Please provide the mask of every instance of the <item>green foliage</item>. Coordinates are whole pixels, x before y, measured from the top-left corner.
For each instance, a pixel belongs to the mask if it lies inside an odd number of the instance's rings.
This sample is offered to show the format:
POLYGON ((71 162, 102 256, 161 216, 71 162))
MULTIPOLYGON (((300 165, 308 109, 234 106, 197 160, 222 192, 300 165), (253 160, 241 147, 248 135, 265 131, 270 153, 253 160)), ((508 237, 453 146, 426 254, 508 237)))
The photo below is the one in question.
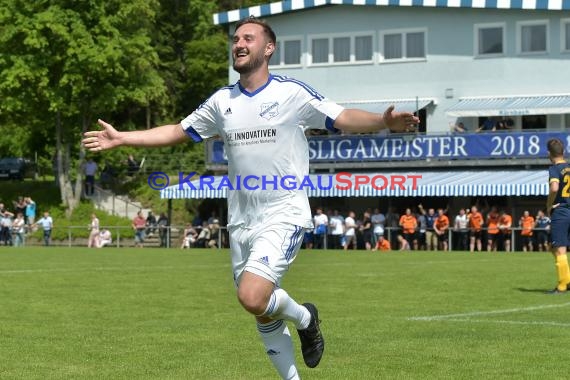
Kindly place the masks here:
MULTIPOLYGON (((93 0, 82 2, 67 0, 38 1, 4 0, 0 12, 0 124, 7 133, 0 141, 0 156, 37 157, 41 177, 52 176, 56 150, 56 119, 60 115, 62 128, 62 146, 69 170, 69 180, 75 178, 80 156, 80 141, 83 130, 98 128, 95 123, 98 118, 107 120, 120 130, 129 130, 176 122, 189 114, 218 88, 227 84, 228 58, 226 29, 212 24, 212 14, 221 10, 233 9, 260 3, 256 1, 160 0, 93 0)), ((139 157, 158 155, 186 158, 173 160, 180 170, 204 172, 204 147, 200 144, 185 144, 180 146, 150 151, 122 148, 95 156, 101 166, 107 161, 120 166, 130 152, 139 157)))
MULTIPOLYGON (((50 214, 54 221, 54 228, 52 232, 52 239, 61 241, 68 239, 70 230, 73 238, 87 238, 90 232, 88 227, 91 221, 92 212, 96 214, 100 222, 100 227, 126 227, 121 229, 121 238, 131 238, 135 235, 131 227, 131 221, 127 218, 115 216, 94 209, 93 205, 89 202, 81 202, 74 210, 70 218, 66 218, 65 209, 61 207, 55 207, 50 210, 50 214)), ((41 239, 43 235, 41 228, 30 235, 37 239, 41 239)))
MULTIPOLYGON (((44 181, 4 181, 0 183, 0 202, 4 203, 8 210, 13 210, 13 203, 20 196, 31 197, 36 203, 37 220, 41 217, 45 211, 49 211, 54 221, 54 230, 51 237, 56 240, 64 240, 68 238, 68 226, 85 226, 85 228, 73 229, 73 236, 85 238, 90 234, 87 228, 90 222, 92 212, 98 216, 101 226, 117 226, 129 227, 121 230, 121 236, 126 237, 133 237, 134 233, 130 227, 132 222, 129 219, 111 215, 101 211, 95 210, 93 204, 89 202, 81 202, 68 219, 65 213, 65 209, 61 204, 59 194, 59 190, 54 182, 44 181)), ((43 233, 39 230, 30 235, 34 238, 41 239, 43 233)))

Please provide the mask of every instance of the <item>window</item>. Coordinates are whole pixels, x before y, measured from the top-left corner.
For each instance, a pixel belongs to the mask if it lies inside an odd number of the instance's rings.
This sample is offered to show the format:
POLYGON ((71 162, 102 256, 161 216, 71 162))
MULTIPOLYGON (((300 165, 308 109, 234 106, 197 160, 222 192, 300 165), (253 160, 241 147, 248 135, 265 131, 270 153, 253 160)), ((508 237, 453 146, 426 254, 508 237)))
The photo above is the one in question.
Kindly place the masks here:
POLYGON ((363 63, 369 63, 373 61, 373 37, 371 32, 370 34, 348 35, 336 35, 324 37, 317 36, 309 38, 311 46, 311 64, 331 64, 363 63))
POLYGON ((525 115, 527 116, 522 116, 522 128, 523 130, 528 129, 533 129, 531 130, 540 129, 546 129, 547 119, 546 115, 525 115))
POLYGON ((534 21, 532 22, 522 22, 518 24, 519 52, 524 54, 535 53, 546 53, 548 45, 548 21, 534 21))
POLYGON ((421 31, 415 30, 417 31, 387 31, 381 33, 381 50, 384 61, 395 60, 422 60, 426 58, 426 32, 422 30, 421 31))
POLYGON ((359 36, 355 38, 355 61, 371 61, 373 58, 373 47, 372 36, 359 36))
POLYGON ((350 37, 340 37, 338 38, 333 38, 333 62, 350 62, 350 37))
POLYGON ((477 56, 495 56, 504 54, 505 50, 505 24, 487 24, 485 25, 475 25, 475 45, 476 49, 475 54, 477 56))
POLYGON ((564 52, 570 52, 570 19, 565 19, 561 21, 561 42, 562 46, 561 51, 564 52))
POLYGON ((329 42, 328 38, 321 38, 317 39, 312 39, 312 63, 329 63, 328 53, 329 55, 329 42))
POLYGON ((301 40, 292 40, 290 41, 284 41, 284 65, 299 65, 301 62, 301 40))
POLYGON ((300 65, 302 52, 301 40, 299 37, 294 39, 278 40, 276 44, 276 49, 270 60, 269 65, 273 66, 290 65, 300 65))
POLYGON ((570 114, 565 114, 564 116, 563 114, 564 120, 564 127, 567 131, 568 130, 570 129, 570 114))

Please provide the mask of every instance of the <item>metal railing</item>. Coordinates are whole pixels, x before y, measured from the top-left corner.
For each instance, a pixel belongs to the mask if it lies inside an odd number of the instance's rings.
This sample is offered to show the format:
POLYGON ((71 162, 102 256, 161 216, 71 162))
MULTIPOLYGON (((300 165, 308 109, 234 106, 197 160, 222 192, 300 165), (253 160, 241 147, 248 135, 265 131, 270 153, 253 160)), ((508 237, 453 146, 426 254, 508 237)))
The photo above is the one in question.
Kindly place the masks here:
MULTIPOLYGON (((65 239, 52 239, 51 245, 72 247, 77 246, 87 246, 88 238, 85 233, 88 228, 84 226, 55 227, 52 232, 65 230, 65 239)), ((133 230, 131 226, 101 226, 100 230, 108 229, 113 237, 110 246, 121 247, 134 246, 133 230)), ((185 226, 181 225, 165 226, 165 248, 180 248, 183 243, 185 226)), ((511 243, 509 251, 514 251, 522 245, 521 227, 511 227, 509 235, 511 243)), ((402 229, 395 227, 384 227, 384 237, 391 242, 392 250, 398 250, 396 236, 401 235, 402 229)), ((229 240, 227 227, 220 226, 219 232, 214 239, 217 247, 227 248, 229 240)), ((158 226, 148 226, 146 230, 154 230, 153 237, 146 236, 145 245, 159 247, 161 243, 161 238, 158 226)), ((457 251, 457 239, 461 238, 458 230, 451 228, 447 230, 448 251, 457 251)), ((44 245, 41 231, 26 234, 23 245, 44 245)), ((488 236, 486 232, 488 228, 481 228, 481 251, 487 251, 488 236)), ((323 237, 323 249, 331 249, 331 236, 327 232, 323 237)), ((549 232, 549 229, 534 228, 532 239, 536 239, 536 232, 541 231, 549 232)), ((468 250, 471 236, 469 230, 463 230, 467 235, 466 250, 468 250)), ((532 249, 536 251, 538 244, 534 244, 532 249)), ((197 233, 199 233, 199 227, 193 226, 197 233)), ((444 251, 437 247, 437 237, 435 250, 444 251)), ((0 246, 4 244, 0 237, 0 246)), ((409 250, 414 250, 412 243, 409 250)), ((193 248, 196 244, 192 244, 189 248, 193 248)), ((357 231, 357 236, 362 234, 357 231)), ((416 239, 420 236, 416 234, 416 239)), ((14 235, 11 240, 14 241, 14 235)))
MULTIPOLYGON (((448 246, 446 251, 458 251, 461 249, 455 249, 457 246, 457 240, 461 238, 460 232, 467 233, 467 239, 465 251, 470 249, 471 229, 461 229, 449 228, 446 230, 448 246)), ((514 251, 522 245, 522 237, 520 233, 524 228, 515 226, 509 228, 508 236, 511 243, 509 249, 510 252, 514 251)), ((402 234, 402 227, 384 227, 384 236, 391 244, 393 250, 398 250, 396 237, 402 234)), ((480 227, 481 235, 481 251, 487 251, 488 236, 487 232, 488 228, 480 227)), ((331 234, 326 232, 323 236, 323 249, 330 249, 331 234)), ((539 228, 533 228, 532 239, 534 243, 536 232, 543 231, 549 233, 549 229, 539 228)), ((439 246, 436 234, 434 250, 443 251, 439 246)), ((496 235, 504 240, 504 233, 500 232, 496 235)), ((414 235, 416 240, 420 237, 418 230, 414 235)), ((533 252, 538 247, 538 243, 533 245, 533 252)), ((413 239, 410 243, 410 250, 413 250, 413 239)), ((362 235, 362 231, 356 231, 357 235, 362 235)), ((429 242, 427 242, 429 249, 429 242)))
POLYGON ((95 191, 93 196, 91 198, 98 208, 100 208, 116 216, 131 217, 132 215, 128 211, 136 212, 143 209, 141 205, 130 200, 124 196, 117 195, 111 191, 104 189, 96 185, 94 187, 95 191), (100 207, 105 203, 110 203, 109 208, 104 208, 100 207))
MULTIPOLYGON (((89 238, 84 232, 89 228, 85 226, 69 226, 65 227, 54 227, 51 233, 52 237, 49 245, 73 247, 80 246, 87 246, 89 238), (56 233, 61 236, 61 230, 65 231, 65 238, 61 239, 57 239, 53 237, 56 233)), ((111 232, 112 243, 107 246, 119 247, 134 246, 134 234, 132 226, 100 226, 100 231, 107 230, 111 232)), ((183 234, 185 227, 183 226, 174 225, 163 227, 165 235, 165 248, 180 248, 184 238, 183 234)), ((24 234, 23 246, 38 246, 45 245, 41 229, 24 234)), ((159 247, 162 243, 159 226, 149 226, 144 229, 153 232, 152 236, 146 234, 144 243, 148 246, 159 247)), ((221 227, 215 239, 217 247, 227 247, 227 231, 226 227, 221 227)), ((6 244, 0 239, 0 246, 5 245, 12 245, 15 240, 15 234, 11 234, 10 237, 11 244, 6 244)))

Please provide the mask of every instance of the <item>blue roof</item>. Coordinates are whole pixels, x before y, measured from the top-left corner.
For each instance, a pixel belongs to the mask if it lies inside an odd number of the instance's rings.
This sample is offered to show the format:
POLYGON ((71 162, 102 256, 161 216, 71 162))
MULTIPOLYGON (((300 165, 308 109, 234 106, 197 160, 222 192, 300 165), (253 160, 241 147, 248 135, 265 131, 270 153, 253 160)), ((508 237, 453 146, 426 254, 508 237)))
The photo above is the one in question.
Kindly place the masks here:
POLYGON ((235 22, 250 16, 260 17, 264 17, 276 15, 294 11, 309 9, 330 5, 381 6, 422 7, 465 8, 510 9, 539 10, 570 10, 570 0, 288 0, 282 1, 217 13, 213 15, 214 24, 225 24, 235 22))

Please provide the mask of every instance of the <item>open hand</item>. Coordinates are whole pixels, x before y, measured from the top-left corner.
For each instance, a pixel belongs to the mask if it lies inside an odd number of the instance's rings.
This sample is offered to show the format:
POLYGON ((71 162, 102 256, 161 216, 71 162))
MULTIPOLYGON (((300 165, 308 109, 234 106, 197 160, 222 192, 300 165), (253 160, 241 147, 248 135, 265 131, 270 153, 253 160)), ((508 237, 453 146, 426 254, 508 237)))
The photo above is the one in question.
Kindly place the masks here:
POLYGON ((84 134, 84 138, 82 141, 83 146, 90 151, 95 152, 113 148, 120 145, 120 133, 112 125, 105 122, 99 119, 98 123, 102 129, 98 131, 89 131, 84 134))
POLYGON ((383 115, 383 119, 386 126, 393 132, 415 132, 419 123, 419 118, 408 112, 394 112, 394 105, 390 105, 386 110, 383 115))

